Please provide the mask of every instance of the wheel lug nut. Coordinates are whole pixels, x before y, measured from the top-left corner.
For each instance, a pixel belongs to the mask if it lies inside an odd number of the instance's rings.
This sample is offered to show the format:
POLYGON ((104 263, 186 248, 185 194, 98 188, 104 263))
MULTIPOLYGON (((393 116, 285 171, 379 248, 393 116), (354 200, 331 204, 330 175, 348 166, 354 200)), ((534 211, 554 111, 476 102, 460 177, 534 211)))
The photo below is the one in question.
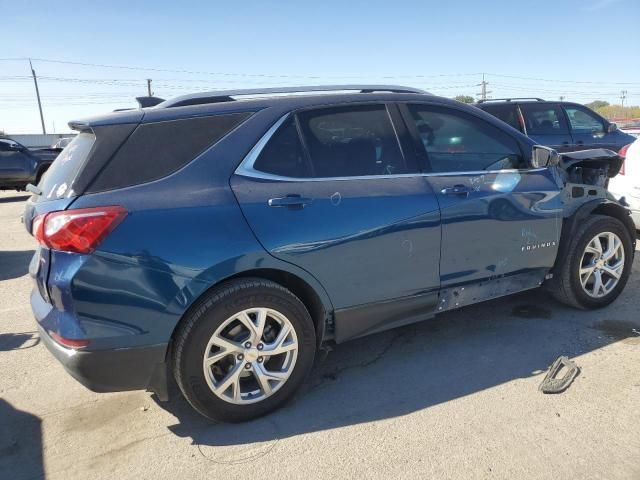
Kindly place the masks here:
POLYGON ((247 363, 245 366, 245 369, 251 369, 251 363, 247 363))
POLYGON ((259 362, 257 363, 262 363, 263 361, 263 357, 258 357, 257 361, 259 362))
POLYGON ((241 361, 242 359, 243 361, 244 356, 243 354, 239 354, 237 357, 237 359, 241 361))
POLYGON ((264 346, 262 343, 260 343, 257 345, 257 349, 259 350, 263 350, 264 346))
POLYGON ((244 345, 244 347, 248 349, 251 348, 251 344, 250 342, 246 342, 244 345))

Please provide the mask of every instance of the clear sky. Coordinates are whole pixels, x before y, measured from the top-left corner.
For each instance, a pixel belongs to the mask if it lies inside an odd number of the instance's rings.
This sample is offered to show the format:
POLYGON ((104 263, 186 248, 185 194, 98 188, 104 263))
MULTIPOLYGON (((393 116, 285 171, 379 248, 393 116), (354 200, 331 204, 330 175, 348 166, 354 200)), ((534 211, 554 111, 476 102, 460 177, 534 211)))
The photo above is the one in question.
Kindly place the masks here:
POLYGON ((27 57, 31 57, 38 75, 47 130, 66 131, 68 120, 135 105, 133 97, 146 94, 146 78, 152 78, 155 95, 165 98, 195 91, 223 88, 340 83, 392 83, 420 87, 442 96, 477 95, 484 71, 492 97, 537 96, 586 102, 599 99, 620 103, 620 90, 627 90, 627 104, 640 104, 640 0, 516 0, 378 1, 256 2, 120 1, 61 2, 0 0, 0 128, 10 133, 39 133, 40 123, 27 57), (112 68, 51 62, 42 59, 128 67, 112 68))

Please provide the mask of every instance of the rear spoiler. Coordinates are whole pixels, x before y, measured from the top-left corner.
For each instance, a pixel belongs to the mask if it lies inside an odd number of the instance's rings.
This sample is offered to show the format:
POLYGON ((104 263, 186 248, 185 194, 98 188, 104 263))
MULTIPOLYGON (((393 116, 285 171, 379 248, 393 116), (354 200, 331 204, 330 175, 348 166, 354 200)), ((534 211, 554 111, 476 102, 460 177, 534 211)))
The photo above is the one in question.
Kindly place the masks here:
POLYGON ((145 97, 136 97, 136 101, 138 102, 139 106, 139 108, 143 108, 152 107, 161 103, 165 101, 164 99, 157 97, 151 96, 147 96, 145 97))

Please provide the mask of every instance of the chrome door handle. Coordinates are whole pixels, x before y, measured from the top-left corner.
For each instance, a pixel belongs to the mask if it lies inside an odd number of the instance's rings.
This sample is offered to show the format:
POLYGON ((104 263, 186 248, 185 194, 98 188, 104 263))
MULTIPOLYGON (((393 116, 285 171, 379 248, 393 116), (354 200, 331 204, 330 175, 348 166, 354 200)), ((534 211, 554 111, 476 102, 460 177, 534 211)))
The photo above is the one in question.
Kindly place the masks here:
POLYGON ((451 196, 468 197, 470 192, 473 191, 469 187, 462 185, 454 185, 456 186, 443 188, 441 191, 441 194, 451 196))
POLYGON ((286 207, 295 209, 298 208, 303 208, 308 204, 312 203, 312 199, 310 198, 301 197, 300 195, 288 195, 284 197, 273 198, 268 200, 268 205, 271 207, 286 207))

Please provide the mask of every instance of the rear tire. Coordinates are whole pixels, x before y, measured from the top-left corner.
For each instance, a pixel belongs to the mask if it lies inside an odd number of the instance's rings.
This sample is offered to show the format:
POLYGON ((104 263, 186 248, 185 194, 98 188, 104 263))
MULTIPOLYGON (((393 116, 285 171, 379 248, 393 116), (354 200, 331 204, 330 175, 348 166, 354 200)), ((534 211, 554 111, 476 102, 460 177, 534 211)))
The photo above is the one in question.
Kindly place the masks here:
POLYGON ((547 286, 552 295, 561 302, 579 309, 592 309, 601 308, 610 304, 619 296, 626 284, 631 271, 633 258, 633 242, 629 232, 621 221, 612 217, 601 215, 592 215, 585 220, 575 233, 568 248, 568 254, 557 267, 553 279, 547 286))
POLYGON ((313 365, 316 343, 314 324, 304 304, 288 290, 275 282, 257 278, 232 280, 206 294, 185 318, 176 333, 173 360, 174 376, 185 398, 199 413, 214 421, 229 422, 247 421, 273 411, 291 398, 301 385, 313 365))

